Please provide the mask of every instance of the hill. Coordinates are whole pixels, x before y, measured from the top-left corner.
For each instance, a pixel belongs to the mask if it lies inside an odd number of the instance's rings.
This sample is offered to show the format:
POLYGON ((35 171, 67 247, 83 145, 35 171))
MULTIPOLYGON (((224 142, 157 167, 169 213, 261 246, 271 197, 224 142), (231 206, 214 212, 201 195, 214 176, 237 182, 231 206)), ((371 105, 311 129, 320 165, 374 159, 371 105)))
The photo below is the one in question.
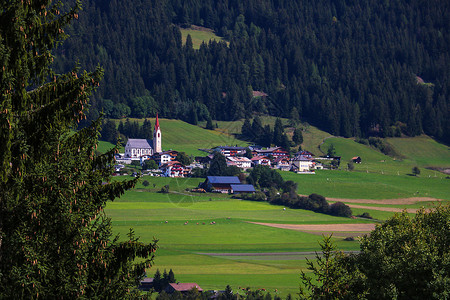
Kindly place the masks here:
MULTIPOLYGON (((205 156, 206 153, 197 149, 206 149, 217 146, 224 145, 232 145, 245 146, 249 143, 238 139, 234 136, 226 132, 218 130, 208 130, 201 127, 190 124, 180 120, 159 118, 159 122, 162 130, 162 146, 163 150, 176 150, 182 152, 186 152, 186 154, 196 156, 205 156)), ((111 143, 100 141, 98 149, 102 153, 107 149, 112 147, 111 143)), ((131 122, 137 121, 139 123, 143 123, 144 119, 138 119, 130 118, 131 122)), ((148 118, 154 126, 155 122, 155 118, 148 118)), ((118 126, 119 120, 115 120, 115 121, 118 126)))
MULTIPOLYGON (((154 117, 157 110, 163 116, 187 121, 197 116, 199 120, 238 120, 253 113, 284 117, 289 117, 293 107, 297 108, 301 119, 336 136, 377 136, 420 135, 423 131, 429 135, 448 142, 450 129, 449 105, 450 69, 450 24, 447 17, 450 13, 450 1, 429 1, 425 7, 422 0, 402 1, 347 1, 337 3, 324 0, 314 1, 286 1, 250 0, 245 2, 222 0, 191 1, 188 6, 184 1, 137 0, 133 1, 86 1, 78 20, 67 33, 71 36, 56 55, 55 66, 61 73, 72 68, 71 61, 77 57, 82 68, 93 70, 99 63, 105 70, 105 77, 94 98, 90 119, 103 109, 107 116, 154 117), (200 49, 183 43, 183 34, 179 28, 193 25, 209 28, 228 42, 221 42, 216 38, 200 49), (253 97, 252 91, 264 92, 263 97, 253 97), (420 84, 417 76, 431 85, 420 84)), ((199 37, 200 31, 191 31, 195 41, 210 40, 211 36, 199 37)))

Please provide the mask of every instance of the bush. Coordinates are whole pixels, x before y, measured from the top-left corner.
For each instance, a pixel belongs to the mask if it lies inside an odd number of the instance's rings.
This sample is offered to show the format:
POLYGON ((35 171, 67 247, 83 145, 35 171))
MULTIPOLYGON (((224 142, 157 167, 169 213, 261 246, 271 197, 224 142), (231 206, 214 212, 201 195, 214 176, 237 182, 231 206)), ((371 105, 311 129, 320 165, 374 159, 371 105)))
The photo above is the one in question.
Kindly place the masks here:
POLYGON ((144 180, 142 184, 143 184, 144 188, 145 187, 149 186, 149 182, 146 180, 144 180))
POLYGON ((358 215, 356 216, 358 217, 370 219, 373 219, 372 215, 371 217, 370 214, 367 212, 362 213, 364 214, 358 215))
POLYGON ((160 191, 162 193, 169 193, 169 190, 170 186, 168 185, 166 185, 162 187, 160 191))
POLYGON ((331 205, 330 206, 330 214, 335 216, 346 217, 350 217, 352 216, 352 212, 350 207, 347 205, 341 202, 337 202, 331 205))

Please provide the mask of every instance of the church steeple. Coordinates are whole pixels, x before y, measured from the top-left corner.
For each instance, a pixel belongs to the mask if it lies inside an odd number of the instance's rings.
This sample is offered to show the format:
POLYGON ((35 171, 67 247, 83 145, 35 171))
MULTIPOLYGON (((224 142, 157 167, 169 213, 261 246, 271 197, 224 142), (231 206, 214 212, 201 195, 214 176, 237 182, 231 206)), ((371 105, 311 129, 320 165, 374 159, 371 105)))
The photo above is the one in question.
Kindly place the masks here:
POLYGON ((155 127, 153 135, 153 147, 154 153, 158 153, 162 152, 161 139, 161 131, 159 123, 158 114, 157 114, 156 118, 155 127))

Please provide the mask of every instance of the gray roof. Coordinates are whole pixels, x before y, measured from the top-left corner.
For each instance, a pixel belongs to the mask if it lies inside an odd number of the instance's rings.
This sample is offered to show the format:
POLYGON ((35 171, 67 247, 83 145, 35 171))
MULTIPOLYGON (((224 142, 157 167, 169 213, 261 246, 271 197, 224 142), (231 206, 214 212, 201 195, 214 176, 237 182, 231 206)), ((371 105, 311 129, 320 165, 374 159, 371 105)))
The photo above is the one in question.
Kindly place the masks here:
POLYGON ((253 185, 249 184, 231 184, 231 189, 232 187, 233 192, 255 192, 255 189, 253 185))
POLYGON ((152 148, 151 144, 150 146, 151 141, 144 139, 128 139, 127 145, 132 148, 152 148))
POLYGON ((240 181, 238 177, 232 176, 208 176, 207 179, 211 184, 240 184, 240 181))

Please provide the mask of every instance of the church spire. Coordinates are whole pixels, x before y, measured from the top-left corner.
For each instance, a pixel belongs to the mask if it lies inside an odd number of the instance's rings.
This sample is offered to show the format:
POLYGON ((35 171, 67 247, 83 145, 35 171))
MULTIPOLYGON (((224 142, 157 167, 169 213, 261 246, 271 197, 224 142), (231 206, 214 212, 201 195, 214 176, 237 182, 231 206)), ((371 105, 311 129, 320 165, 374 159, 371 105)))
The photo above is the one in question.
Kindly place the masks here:
POLYGON ((155 128, 153 134, 153 150, 155 153, 159 153, 162 152, 162 145, 161 141, 162 139, 160 126, 159 121, 158 115, 157 113, 155 124, 155 128))
POLYGON ((157 112, 155 127, 155 131, 159 129, 160 128, 158 116, 158 114, 157 112))

